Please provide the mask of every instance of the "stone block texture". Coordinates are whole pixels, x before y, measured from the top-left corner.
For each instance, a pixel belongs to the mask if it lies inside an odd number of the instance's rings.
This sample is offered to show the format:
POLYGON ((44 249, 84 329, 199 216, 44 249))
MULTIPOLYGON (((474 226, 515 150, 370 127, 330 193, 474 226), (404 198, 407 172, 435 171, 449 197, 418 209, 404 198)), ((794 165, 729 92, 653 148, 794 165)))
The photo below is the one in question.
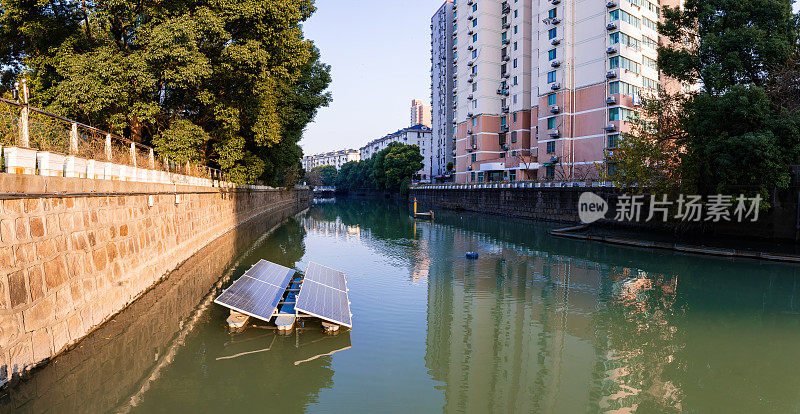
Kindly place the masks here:
POLYGON ((261 215, 305 208, 310 204, 311 193, 306 190, 261 190, 231 189, 140 183, 90 183, 83 184, 77 179, 52 177, 44 184, 35 176, 27 183, 24 178, 0 175, 0 249, 0 385, 9 378, 53 357, 121 310, 205 245, 242 223, 261 215))

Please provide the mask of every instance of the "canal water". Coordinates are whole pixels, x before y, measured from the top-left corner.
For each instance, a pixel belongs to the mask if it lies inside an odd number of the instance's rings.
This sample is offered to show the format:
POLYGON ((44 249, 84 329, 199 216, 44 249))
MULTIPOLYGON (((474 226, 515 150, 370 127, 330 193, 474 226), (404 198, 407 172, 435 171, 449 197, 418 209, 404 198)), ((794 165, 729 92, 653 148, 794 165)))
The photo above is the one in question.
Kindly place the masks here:
POLYGON ((356 200, 340 200, 334 204, 317 205, 264 236, 266 228, 253 224, 215 242, 110 322, 0 398, 1 412, 190 412, 194 413, 293 412, 519 412, 564 413, 595 412, 799 412, 800 404, 800 271, 792 265, 684 255, 554 238, 546 234, 551 225, 499 217, 437 211, 435 223, 410 220, 406 205, 356 200), (226 310, 210 301, 260 258, 301 269, 311 260, 348 273, 354 330, 326 336, 315 326, 284 336, 262 326, 232 336, 225 329, 226 310), (478 260, 465 259, 465 251, 478 251, 478 260))

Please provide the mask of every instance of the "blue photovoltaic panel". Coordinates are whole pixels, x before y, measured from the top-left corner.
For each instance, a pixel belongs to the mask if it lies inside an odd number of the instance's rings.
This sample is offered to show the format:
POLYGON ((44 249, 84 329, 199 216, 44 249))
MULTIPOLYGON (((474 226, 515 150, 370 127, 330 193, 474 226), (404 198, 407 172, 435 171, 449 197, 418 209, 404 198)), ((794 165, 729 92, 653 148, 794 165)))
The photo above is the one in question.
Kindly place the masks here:
POLYGON ((286 287, 294 273, 294 270, 265 260, 261 260, 244 274, 258 280, 280 287, 286 287))
POLYGON ((346 285, 345 276, 343 272, 323 266, 314 262, 310 262, 305 275, 305 280, 312 280, 335 289, 346 291, 346 285))
POLYGON ((349 327, 352 327, 349 302, 345 277, 344 273, 339 271, 322 266, 312 262, 308 266, 304 280, 297 298, 295 308, 299 311, 322 319, 331 322, 349 327))
POLYGON ((236 281, 217 298, 215 302, 239 312, 267 321, 271 318, 294 272, 293 270, 267 261, 261 260, 236 281))

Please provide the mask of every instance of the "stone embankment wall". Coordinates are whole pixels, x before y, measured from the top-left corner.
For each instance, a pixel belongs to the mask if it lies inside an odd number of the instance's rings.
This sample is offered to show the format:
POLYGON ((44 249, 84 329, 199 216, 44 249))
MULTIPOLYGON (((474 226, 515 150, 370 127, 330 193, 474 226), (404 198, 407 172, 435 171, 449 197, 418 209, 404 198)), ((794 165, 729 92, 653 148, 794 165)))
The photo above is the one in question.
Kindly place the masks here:
MULTIPOLYGON (((768 201, 772 206, 771 210, 761 213, 757 222, 682 223, 632 222, 621 223, 613 220, 620 191, 610 187, 544 187, 540 188, 469 188, 457 189, 411 188, 409 200, 416 198, 421 208, 439 208, 486 213, 538 220, 571 223, 579 223, 578 210, 578 199, 583 192, 590 191, 598 195, 608 202, 609 209, 604 220, 598 221, 597 226, 622 227, 629 229, 676 232, 687 234, 710 234, 717 235, 765 239, 796 240, 800 237, 800 210, 798 204, 800 187, 793 187, 776 194, 768 201)), ((649 195, 644 197, 647 201, 642 211, 642 221, 648 214, 649 195)))
POLYGON ((286 210, 299 211, 310 205, 311 193, 307 190, 264 190, 224 189, 192 186, 0 174, 0 382, 56 355, 126 306, 205 245, 240 224, 263 214, 285 214, 286 210))

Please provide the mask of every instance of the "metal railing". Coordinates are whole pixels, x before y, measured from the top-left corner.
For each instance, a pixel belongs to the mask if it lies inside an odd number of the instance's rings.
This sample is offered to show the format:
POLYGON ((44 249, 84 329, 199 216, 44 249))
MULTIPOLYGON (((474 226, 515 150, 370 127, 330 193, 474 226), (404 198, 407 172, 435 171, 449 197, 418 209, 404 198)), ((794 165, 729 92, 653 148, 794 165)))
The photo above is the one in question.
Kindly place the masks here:
POLYGON ((49 112, 18 101, 0 98, 0 147, 15 146, 66 155, 70 155, 86 159, 107 162, 135 167, 161 171, 193 177, 204 178, 214 181, 227 181, 227 177, 221 170, 203 165, 179 162, 166 157, 157 156, 153 148, 126 138, 49 112))
POLYGON ((582 187, 613 187, 613 183, 609 181, 594 180, 574 181, 548 180, 539 180, 535 181, 501 181, 495 182, 463 183, 417 184, 411 189, 430 190, 480 189, 509 188, 559 188, 582 187))

